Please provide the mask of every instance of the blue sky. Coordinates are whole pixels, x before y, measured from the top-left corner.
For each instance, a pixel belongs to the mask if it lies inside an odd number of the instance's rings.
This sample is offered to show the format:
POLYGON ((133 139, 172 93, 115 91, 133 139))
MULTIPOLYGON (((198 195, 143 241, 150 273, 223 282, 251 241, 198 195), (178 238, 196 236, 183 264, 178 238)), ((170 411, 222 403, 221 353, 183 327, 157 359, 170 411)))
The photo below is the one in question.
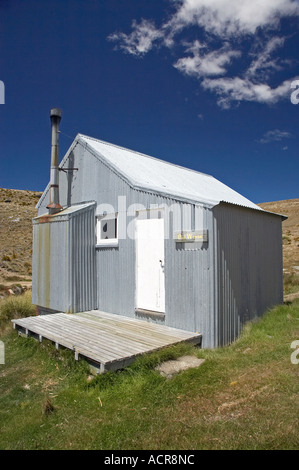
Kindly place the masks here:
POLYGON ((59 0, 44 1, 36 0, 0 0, 0 80, 5 84, 5 104, 0 104, 0 187, 20 189, 43 190, 49 179, 50 157, 50 108, 59 107, 64 111, 60 127, 60 160, 78 132, 107 141, 212 175, 256 203, 299 197, 298 185, 299 169, 298 149, 299 121, 299 104, 291 103, 292 91, 294 103, 298 102, 296 91, 299 86, 299 47, 298 34, 299 2, 295 0, 138 0, 59 0))

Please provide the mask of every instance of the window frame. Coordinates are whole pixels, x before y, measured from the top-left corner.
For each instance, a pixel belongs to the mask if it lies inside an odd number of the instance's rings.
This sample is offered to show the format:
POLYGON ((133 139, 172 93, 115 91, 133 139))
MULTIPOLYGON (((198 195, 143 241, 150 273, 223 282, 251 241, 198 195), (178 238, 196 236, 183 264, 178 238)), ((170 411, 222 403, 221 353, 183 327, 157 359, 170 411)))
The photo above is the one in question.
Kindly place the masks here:
POLYGON ((97 248, 110 247, 114 247, 118 246, 118 213, 110 213, 112 214, 107 214, 97 215, 96 218, 96 246, 97 248), (112 238, 106 239, 100 238, 101 232, 102 234, 101 227, 101 221, 103 220, 116 220, 116 238, 112 238))

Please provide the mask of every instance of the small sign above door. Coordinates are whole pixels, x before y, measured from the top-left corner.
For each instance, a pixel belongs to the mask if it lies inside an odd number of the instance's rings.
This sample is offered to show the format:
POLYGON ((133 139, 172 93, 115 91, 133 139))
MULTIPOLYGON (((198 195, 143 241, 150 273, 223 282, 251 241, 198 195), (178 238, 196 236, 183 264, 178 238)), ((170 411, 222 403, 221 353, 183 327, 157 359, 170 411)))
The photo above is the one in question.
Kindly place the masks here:
POLYGON ((208 230, 198 230, 196 231, 183 231, 175 232, 174 237, 175 242, 189 243, 200 242, 208 242, 208 230))

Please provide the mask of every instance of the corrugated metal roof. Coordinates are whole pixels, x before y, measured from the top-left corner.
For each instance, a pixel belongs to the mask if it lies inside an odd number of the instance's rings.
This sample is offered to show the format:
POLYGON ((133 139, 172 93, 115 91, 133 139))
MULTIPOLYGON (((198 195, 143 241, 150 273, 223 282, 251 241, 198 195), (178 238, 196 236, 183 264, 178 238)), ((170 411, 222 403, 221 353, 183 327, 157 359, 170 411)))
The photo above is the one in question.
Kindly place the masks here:
POLYGON ((38 216, 33 219, 34 221, 38 221, 42 219, 46 216, 49 222, 53 221, 58 218, 65 216, 69 216, 75 213, 76 214, 80 211, 95 205, 95 201, 91 201, 93 202, 89 202, 80 204, 75 204, 56 213, 52 214, 48 214, 48 213, 38 216))
POLYGON ((174 198, 208 204, 212 206, 225 202, 236 204, 258 210, 262 210, 261 208, 212 176, 189 169, 134 151, 106 142, 80 134, 76 138, 79 142, 95 153, 110 166, 124 177, 133 187, 147 191, 152 191, 159 194, 167 195, 174 198))

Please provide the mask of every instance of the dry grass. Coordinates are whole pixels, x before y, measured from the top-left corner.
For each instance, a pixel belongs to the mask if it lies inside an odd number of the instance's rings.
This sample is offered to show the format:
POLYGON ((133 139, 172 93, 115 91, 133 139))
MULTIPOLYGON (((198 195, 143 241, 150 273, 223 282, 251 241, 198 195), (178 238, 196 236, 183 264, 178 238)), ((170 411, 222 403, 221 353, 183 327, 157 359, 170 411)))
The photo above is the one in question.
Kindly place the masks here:
POLYGON ((285 215, 289 218, 283 222, 283 245, 284 267, 286 273, 290 273, 294 272, 293 266, 299 266, 299 199, 293 199, 291 200, 287 200, 264 203, 259 204, 260 207, 269 211, 285 215))
POLYGON ((43 404, 42 408, 43 412, 43 415, 47 416, 54 412, 55 409, 53 404, 51 400, 52 399, 47 398, 43 404))
POLYGON ((299 271, 298 274, 293 274, 295 273, 289 274, 291 273, 285 273, 284 276, 284 292, 286 295, 291 294, 293 294, 299 291, 299 271))

